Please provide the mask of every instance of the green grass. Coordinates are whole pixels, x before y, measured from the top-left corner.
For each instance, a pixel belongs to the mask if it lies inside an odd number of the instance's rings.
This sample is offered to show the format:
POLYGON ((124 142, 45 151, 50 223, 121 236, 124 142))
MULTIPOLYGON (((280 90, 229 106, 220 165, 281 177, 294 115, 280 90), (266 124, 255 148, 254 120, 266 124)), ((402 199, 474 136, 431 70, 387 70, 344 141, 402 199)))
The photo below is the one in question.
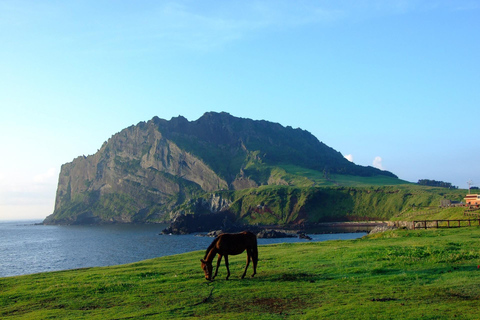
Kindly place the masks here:
POLYGON ((430 208, 419 208, 415 210, 409 210, 405 212, 399 214, 395 216, 390 220, 395 221, 408 221, 431 220, 450 220, 461 219, 459 220, 468 219, 475 219, 480 217, 474 216, 469 217, 464 215, 465 207, 456 207, 446 208, 432 207, 430 208))
POLYGON ((346 175, 332 175, 331 180, 335 181, 336 184, 342 186, 362 187, 369 186, 380 186, 401 185, 412 185, 412 184, 404 180, 386 176, 374 176, 366 177, 346 175))
POLYGON ((282 165, 281 167, 284 171, 284 179, 292 184, 302 187, 313 186, 340 186, 357 187, 378 186, 401 185, 411 185, 411 183, 407 181, 392 177, 379 175, 375 176, 358 176, 335 174, 329 174, 327 179, 323 172, 306 168, 290 165, 282 165), (310 184, 303 180, 308 179, 310 184))
POLYGON ((199 261, 204 252, 195 252, 149 260, 127 265, 56 272, 14 277, 0 278, 0 318, 5 319, 170 319, 174 318, 233 319, 479 319, 480 283, 480 227, 444 230, 397 230, 349 241, 331 241, 318 243, 280 244, 259 247, 258 275, 254 278, 239 279, 244 265, 245 255, 231 257, 230 262, 232 275, 229 281, 224 280, 226 272, 222 264, 217 280, 210 283, 204 280, 199 261))

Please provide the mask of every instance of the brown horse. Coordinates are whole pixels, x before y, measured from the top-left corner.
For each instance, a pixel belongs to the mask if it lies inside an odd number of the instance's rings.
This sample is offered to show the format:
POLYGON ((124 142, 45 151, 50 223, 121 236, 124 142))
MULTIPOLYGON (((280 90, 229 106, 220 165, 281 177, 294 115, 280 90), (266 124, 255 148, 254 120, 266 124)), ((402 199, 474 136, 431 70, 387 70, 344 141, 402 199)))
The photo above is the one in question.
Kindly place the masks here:
POLYGON ((229 279, 230 273, 228 259, 228 255, 236 255, 240 254, 246 250, 247 252, 247 263, 243 274, 241 278, 245 277, 250 261, 252 259, 254 271, 252 277, 256 274, 256 270, 258 259, 258 252, 256 235, 247 231, 243 231, 245 232, 233 234, 225 233, 218 236, 207 249, 204 259, 201 259, 201 266, 204 271, 206 280, 212 280, 216 277, 223 255, 225 258, 225 263, 227 271, 227 280, 229 279), (218 257, 215 274, 212 276, 213 267, 211 263, 218 253, 218 257))

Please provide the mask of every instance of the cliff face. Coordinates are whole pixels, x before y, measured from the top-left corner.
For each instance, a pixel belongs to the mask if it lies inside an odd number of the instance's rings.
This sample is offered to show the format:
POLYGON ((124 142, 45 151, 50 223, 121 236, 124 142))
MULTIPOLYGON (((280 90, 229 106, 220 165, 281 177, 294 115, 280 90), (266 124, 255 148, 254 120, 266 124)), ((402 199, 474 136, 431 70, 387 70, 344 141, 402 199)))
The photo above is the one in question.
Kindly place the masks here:
POLYGON ((46 223, 69 223, 124 222, 131 222, 153 220, 169 220, 165 213, 171 208, 200 191, 211 191, 227 188, 227 183, 221 178, 200 159, 181 149, 174 143, 163 136, 153 121, 130 127, 115 135, 95 154, 87 157, 79 157, 62 166, 57 190, 54 214, 46 219, 46 223))
POLYGON ((157 118, 129 127, 111 137, 96 154, 85 157, 79 157, 61 167, 54 213, 46 219, 45 223, 62 224, 113 222, 157 222, 170 220, 176 207, 201 194, 222 190, 238 190, 271 184, 287 184, 282 179, 272 177, 271 168, 278 165, 291 165, 326 172, 368 176, 373 175, 395 175, 372 168, 356 166, 348 161, 339 153, 319 141, 308 132, 265 121, 257 121, 237 118, 225 113, 208 113, 196 121, 190 122, 181 116, 168 121, 157 118))

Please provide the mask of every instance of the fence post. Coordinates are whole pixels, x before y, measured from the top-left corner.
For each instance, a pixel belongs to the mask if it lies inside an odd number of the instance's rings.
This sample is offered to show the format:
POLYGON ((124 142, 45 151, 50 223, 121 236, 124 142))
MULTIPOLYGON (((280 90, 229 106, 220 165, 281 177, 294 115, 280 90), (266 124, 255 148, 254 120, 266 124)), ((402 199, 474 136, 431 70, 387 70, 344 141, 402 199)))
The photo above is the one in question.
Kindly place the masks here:
POLYGON ((424 221, 425 225, 425 229, 427 229, 427 221, 426 220, 424 221))

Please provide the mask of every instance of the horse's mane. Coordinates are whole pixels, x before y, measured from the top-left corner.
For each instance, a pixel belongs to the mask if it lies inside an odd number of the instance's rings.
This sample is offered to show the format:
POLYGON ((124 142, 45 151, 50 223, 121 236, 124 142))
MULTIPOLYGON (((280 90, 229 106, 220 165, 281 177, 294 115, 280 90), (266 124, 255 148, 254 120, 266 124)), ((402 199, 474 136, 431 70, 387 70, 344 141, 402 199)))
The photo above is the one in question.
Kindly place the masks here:
POLYGON ((212 242, 206 250, 204 259, 206 259, 206 258, 208 254, 214 246, 215 246, 219 239, 218 235, 212 242))

